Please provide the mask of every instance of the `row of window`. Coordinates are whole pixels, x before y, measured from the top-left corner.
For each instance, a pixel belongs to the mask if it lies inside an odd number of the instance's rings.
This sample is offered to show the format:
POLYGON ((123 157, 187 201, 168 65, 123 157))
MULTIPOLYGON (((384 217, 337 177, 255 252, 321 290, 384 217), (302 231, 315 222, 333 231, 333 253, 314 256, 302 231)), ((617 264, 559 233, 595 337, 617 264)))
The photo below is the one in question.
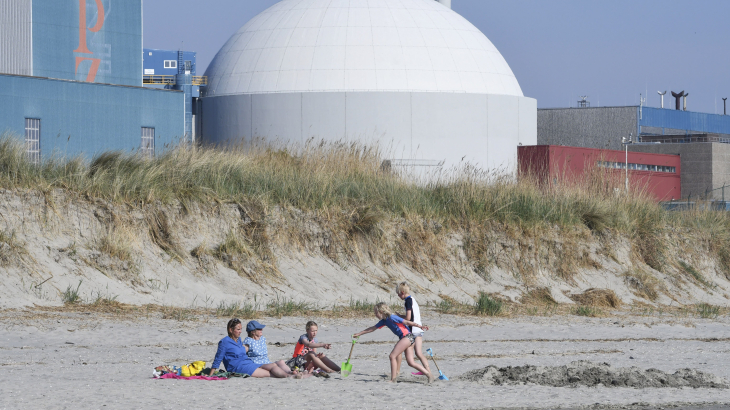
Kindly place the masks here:
POLYGON ((656 165, 643 164, 619 162, 602 161, 598 161, 597 166, 606 168, 619 169, 626 169, 627 165, 629 170, 650 171, 657 172, 676 173, 676 167, 656 165))
MULTIPOLYGON (((25 118, 25 141, 26 153, 29 161, 34 164, 40 164, 41 160, 41 119, 25 118)), ((144 156, 150 158, 154 157, 155 147, 155 129, 148 127, 141 127, 141 143, 139 152, 144 156)))

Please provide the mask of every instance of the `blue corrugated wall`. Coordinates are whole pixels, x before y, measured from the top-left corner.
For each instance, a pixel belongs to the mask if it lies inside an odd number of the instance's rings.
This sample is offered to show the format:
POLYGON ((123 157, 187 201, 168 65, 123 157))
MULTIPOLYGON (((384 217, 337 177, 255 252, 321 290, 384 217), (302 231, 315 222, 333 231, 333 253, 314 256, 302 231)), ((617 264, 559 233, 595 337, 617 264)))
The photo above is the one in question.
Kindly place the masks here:
POLYGON ((707 133, 730 134, 730 116, 668 109, 663 109, 647 107, 642 107, 642 117, 638 124, 643 127, 653 127, 683 130, 701 133, 707 133))
MULTIPOLYGON (((178 51, 155 49, 149 49, 145 48, 143 54, 143 64, 145 70, 154 70, 154 75, 177 75, 180 68, 170 68, 164 69, 164 60, 178 60, 178 51)), ((183 51, 183 61, 187 60, 192 61, 192 66, 191 75, 196 75, 196 52, 183 51)))
POLYGON ((83 155, 88 158, 103 151, 115 150, 132 151, 141 147, 141 127, 155 127, 155 140, 156 154, 177 143, 184 134, 183 102, 184 94, 179 91, 162 90, 138 87, 119 86, 8 75, 0 75, 0 132, 9 131, 23 138, 25 130, 25 118, 41 118, 41 142, 42 158, 47 158, 53 153, 69 156, 83 155))
POLYGON ((32 8, 33 30, 33 76, 85 81, 89 80, 89 73, 93 74, 93 82, 138 86, 142 86, 142 0, 33 0, 32 8), (81 4, 85 5, 85 26, 83 31, 80 26, 81 4))

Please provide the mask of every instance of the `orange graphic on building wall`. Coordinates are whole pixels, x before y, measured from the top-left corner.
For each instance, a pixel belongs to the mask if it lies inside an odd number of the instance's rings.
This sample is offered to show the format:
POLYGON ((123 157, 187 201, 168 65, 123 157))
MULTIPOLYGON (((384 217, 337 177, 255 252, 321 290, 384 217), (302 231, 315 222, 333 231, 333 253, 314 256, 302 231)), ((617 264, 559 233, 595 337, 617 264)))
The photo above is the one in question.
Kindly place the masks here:
MULTIPOLYGON (((105 21, 105 10, 101 0, 95 0, 98 12, 98 16, 95 26, 87 29, 86 8, 86 4, 87 0, 79 0, 80 11, 79 14, 79 47, 73 52, 78 53, 89 54, 94 55, 88 48, 87 41, 87 30, 95 33, 101 30, 105 21)), ((91 65, 85 81, 88 82, 94 82, 97 73, 100 65, 101 59, 90 57, 81 57, 77 56, 75 72, 77 76, 80 63, 87 60, 91 61, 91 65)))

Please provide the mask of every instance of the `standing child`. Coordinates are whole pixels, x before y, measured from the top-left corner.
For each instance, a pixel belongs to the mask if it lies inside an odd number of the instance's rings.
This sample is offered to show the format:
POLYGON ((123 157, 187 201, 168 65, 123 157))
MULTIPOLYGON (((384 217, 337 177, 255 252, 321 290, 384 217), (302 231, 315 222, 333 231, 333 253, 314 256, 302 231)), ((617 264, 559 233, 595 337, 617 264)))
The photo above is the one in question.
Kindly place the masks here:
MULTIPOLYGON (((419 306, 410 293, 409 285, 405 282, 402 282, 396 286, 396 292, 399 298, 405 302, 405 314, 404 319, 414 322, 420 325, 422 324, 419 306)), ((414 327, 410 329, 415 338, 414 347, 415 354, 424 366, 430 374, 430 367, 427 359, 423 352, 422 346, 423 342, 423 330, 417 327, 414 327)), ((399 355, 398 360, 397 371, 399 375, 403 356, 399 355)))
POLYGON ((316 337, 318 330, 318 325, 313 320, 306 323, 306 333, 301 335, 296 345, 292 359, 290 359, 285 363, 292 369, 296 367, 303 368, 312 371, 318 368, 327 373, 333 373, 340 372, 340 367, 329 359, 324 353, 317 353, 316 349, 319 348, 331 349, 331 344, 320 343, 316 337))
MULTIPOLYGON (((246 329, 248 337, 243 340, 242 344, 248 347, 247 352, 247 356, 255 363, 261 365, 272 363, 268 355, 268 351, 266 343, 266 339, 263 335, 263 329, 265 326, 257 321, 253 320, 246 324, 246 329)), ((282 359, 273 364, 275 364, 288 374, 292 374, 292 372, 282 359)))
POLYGON ((354 339, 364 334, 372 332, 385 326, 387 326, 399 339, 389 356, 391 368, 391 382, 396 382, 398 366, 398 357, 405 351, 407 364, 422 373, 428 377, 428 384, 434 380, 434 376, 425 368, 415 362, 413 346, 416 339, 407 326, 415 327, 428 330, 428 327, 402 318, 396 315, 393 315, 386 303, 380 302, 374 308, 374 314, 380 321, 375 325, 353 335, 354 339))

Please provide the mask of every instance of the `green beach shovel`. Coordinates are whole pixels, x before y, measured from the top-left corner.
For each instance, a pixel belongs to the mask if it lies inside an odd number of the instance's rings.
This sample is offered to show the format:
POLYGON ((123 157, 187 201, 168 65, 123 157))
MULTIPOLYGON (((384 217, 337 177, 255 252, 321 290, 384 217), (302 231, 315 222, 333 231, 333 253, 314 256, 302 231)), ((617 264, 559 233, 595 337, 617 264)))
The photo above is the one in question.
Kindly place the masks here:
POLYGON ((342 377, 348 377, 350 374, 352 370, 352 365, 350 361, 354 347, 358 339, 359 338, 354 338, 352 341, 352 345, 350 353, 346 362, 342 363, 341 369, 341 373, 342 377))

